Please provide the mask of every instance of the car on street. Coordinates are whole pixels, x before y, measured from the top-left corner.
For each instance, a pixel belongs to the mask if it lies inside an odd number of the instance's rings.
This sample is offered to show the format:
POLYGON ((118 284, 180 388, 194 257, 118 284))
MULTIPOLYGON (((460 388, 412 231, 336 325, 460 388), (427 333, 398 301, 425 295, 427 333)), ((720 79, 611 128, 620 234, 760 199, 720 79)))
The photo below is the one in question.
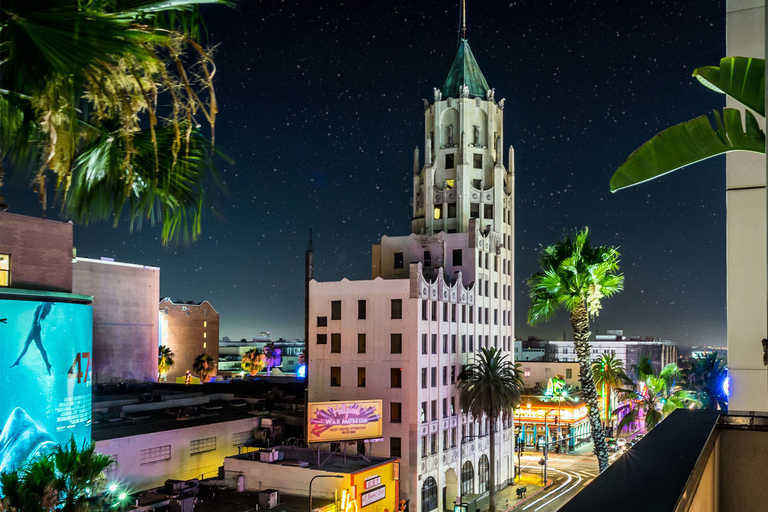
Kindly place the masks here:
POLYGON ((619 449, 617 441, 615 438, 606 438, 606 441, 608 446, 608 450, 611 452, 615 452, 619 449))
POLYGON ((617 439, 617 444, 619 448, 624 448, 627 442, 627 440, 622 438, 618 438, 620 439, 617 439))

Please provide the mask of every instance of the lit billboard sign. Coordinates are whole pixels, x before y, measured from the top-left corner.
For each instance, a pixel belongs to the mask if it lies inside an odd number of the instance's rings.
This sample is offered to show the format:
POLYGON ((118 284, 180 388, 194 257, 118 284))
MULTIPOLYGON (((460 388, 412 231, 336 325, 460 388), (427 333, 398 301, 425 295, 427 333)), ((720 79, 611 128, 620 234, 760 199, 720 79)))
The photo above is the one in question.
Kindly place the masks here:
POLYGON ((92 341, 92 310, 91 305, 51 302, 0 300, 0 402, 0 472, 11 470, 18 467, 28 458, 47 451, 57 444, 63 444, 73 436, 79 445, 90 440, 91 421, 92 341))
POLYGON ((382 400, 363 400, 358 401, 314 402, 309 403, 309 413, 308 442, 313 443, 360 440, 382 437, 382 400))

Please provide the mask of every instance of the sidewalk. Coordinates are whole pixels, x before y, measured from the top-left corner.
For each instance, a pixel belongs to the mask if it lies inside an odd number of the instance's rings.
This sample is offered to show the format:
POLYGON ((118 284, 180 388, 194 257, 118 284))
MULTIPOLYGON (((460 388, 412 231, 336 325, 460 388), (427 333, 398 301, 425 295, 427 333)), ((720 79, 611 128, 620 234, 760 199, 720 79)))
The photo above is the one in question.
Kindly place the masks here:
MULTIPOLYGON (((540 474, 532 472, 528 470, 524 470, 520 478, 515 480, 514 485, 509 485, 497 491, 495 496, 497 512, 508 512, 527 502, 546 488, 542 483, 540 474), (520 486, 526 487, 526 493, 524 498, 518 500, 516 492, 520 486)), ((484 512, 488 510, 489 506, 489 496, 486 496, 477 500, 476 504, 478 512, 484 512)), ((552 480, 548 478, 548 484, 552 485, 552 480)))

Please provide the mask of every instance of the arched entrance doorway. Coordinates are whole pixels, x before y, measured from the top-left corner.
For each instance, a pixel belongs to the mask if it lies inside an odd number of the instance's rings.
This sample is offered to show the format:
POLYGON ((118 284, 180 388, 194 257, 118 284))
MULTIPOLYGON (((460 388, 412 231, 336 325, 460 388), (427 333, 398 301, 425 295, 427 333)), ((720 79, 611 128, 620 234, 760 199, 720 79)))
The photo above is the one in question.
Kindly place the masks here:
POLYGON ((438 505, 437 500, 437 483, 433 477, 427 477, 424 481, 421 491, 421 512, 429 512, 436 509, 438 505))
POLYGON ((455 470, 452 468, 448 468, 445 473, 445 484, 443 496, 443 506, 444 510, 453 510, 454 501, 457 500, 459 491, 458 486, 458 479, 455 470))

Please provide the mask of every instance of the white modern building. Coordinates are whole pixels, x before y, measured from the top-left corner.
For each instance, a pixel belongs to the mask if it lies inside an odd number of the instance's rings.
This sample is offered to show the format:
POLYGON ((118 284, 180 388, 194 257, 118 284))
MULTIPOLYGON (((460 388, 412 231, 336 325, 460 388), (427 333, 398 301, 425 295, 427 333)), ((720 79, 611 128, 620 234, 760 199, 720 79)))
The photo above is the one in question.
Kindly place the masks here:
MULTIPOLYGON (((417 149, 414 156, 412 233, 406 236, 381 238, 381 243, 372 247, 372 280, 327 282, 309 281, 309 401, 383 399, 383 442, 371 443, 371 455, 401 458, 400 494, 416 512, 450 509, 460 496, 465 503, 489 490, 488 421, 467 416, 460 412, 456 380, 462 365, 472 361, 479 347, 496 347, 512 358, 513 339, 514 203, 514 160, 511 146, 507 169, 502 161, 504 100, 497 101, 481 72, 466 40, 462 40, 444 83, 425 104, 424 157, 423 166, 417 149)), ((514 430, 511 422, 498 422, 496 483, 502 485, 513 477, 514 430)))

